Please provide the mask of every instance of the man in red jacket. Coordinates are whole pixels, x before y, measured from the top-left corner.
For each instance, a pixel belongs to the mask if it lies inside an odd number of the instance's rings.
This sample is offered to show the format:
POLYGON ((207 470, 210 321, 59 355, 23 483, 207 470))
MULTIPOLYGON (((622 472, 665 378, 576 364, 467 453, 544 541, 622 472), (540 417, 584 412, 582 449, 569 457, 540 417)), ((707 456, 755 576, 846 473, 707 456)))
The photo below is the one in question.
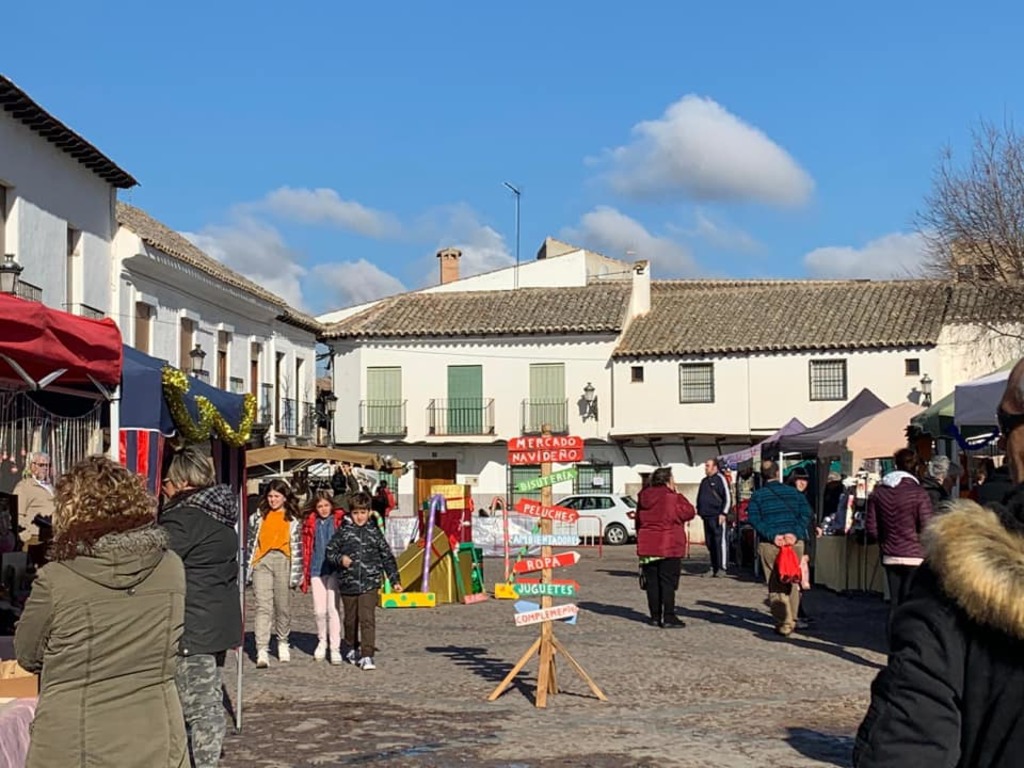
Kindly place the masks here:
POLYGON ((681 627, 685 624, 675 615, 675 598, 686 541, 685 523, 695 517, 695 509, 682 494, 677 493, 670 468, 662 467, 652 473, 649 486, 639 493, 636 517, 637 549, 641 567, 641 579, 647 594, 651 625, 662 627, 681 627))
POLYGON ((906 599, 915 571, 923 562, 925 553, 919 538, 932 514, 932 505, 927 492, 921 485, 915 473, 918 465, 918 455, 912 450, 904 447, 894 454, 895 470, 884 476, 868 500, 865 527, 868 536, 877 539, 880 546, 883 566, 886 572, 890 596, 890 614, 906 599))

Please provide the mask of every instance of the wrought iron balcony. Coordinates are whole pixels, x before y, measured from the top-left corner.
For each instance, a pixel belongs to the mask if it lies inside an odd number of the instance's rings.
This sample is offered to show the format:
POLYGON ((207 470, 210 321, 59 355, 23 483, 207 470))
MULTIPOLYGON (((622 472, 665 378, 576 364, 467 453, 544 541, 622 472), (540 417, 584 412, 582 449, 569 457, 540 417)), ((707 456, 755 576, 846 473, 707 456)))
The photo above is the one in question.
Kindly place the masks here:
POLYGON ((278 414, 277 433, 283 435, 296 435, 298 428, 298 403, 296 399, 288 398, 282 398, 280 401, 280 409, 278 414))
POLYGON ((360 402, 360 437, 401 437, 408 433, 406 418, 406 400, 365 400, 360 402))
POLYGON ((259 404, 258 423, 262 425, 268 425, 272 424, 274 415, 273 408, 274 397, 272 384, 261 384, 260 389, 259 404))
POLYGON ((494 400, 479 398, 458 398, 454 399, 431 399, 427 407, 428 435, 491 435, 495 433, 494 414, 494 400))
POLYGON ((568 434, 568 398, 531 398, 522 401, 522 433, 527 434, 541 434, 543 424, 549 424, 553 434, 568 434))
POLYGON ((303 401, 300 406, 300 430, 299 435, 304 438, 311 438, 315 436, 317 427, 317 413, 315 404, 308 401, 303 401))

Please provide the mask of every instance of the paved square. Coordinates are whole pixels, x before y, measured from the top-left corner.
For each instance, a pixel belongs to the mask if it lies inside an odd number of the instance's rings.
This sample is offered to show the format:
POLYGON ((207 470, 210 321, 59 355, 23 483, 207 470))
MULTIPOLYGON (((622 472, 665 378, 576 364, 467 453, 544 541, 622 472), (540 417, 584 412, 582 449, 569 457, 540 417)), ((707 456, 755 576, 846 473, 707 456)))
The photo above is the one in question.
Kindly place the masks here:
MULTIPOLYGON (((590 698, 585 684, 563 663, 558 668, 563 693, 549 698, 548 710, 534 709, 535 662, 495 704, 484 700, 538 634, 538 626, 515 628, 511 601, 378 612, 378 670, 366 673, 350 666, 334 667, 311 659, 316 640, 310 598, 298 594, 294 602, 293 662, 257 671, 249 656, 244 662, 244 733, 227 737, 223 765, 229 768, 261 768, 265 766, 467 766, 521 768, 564 766, 692 766, 702 768, 849 766, 853 732, 867 707, 869 684, 884 661, 885 606, 879 598, 849 598, 822 591, 808 593, 805 604, 815 620, 813 628, 786 641, 774 637, 765 605, 765 587, 746 578, 701 578, 706 562, 686 560, 677 603, 686 628, 659 629, 646 626, 645 595, 637 588, 635 547, 605 548, 603 554, 587 548, 571 576, 580 583, 578 625, 556 625, 556 633, 609 697, 608 704, 590 698)), ((487 560, 487 585, 500 575, 501 561, 487 560)), ((234 692, 233 655, 229 655, 226 682, 234 692)))

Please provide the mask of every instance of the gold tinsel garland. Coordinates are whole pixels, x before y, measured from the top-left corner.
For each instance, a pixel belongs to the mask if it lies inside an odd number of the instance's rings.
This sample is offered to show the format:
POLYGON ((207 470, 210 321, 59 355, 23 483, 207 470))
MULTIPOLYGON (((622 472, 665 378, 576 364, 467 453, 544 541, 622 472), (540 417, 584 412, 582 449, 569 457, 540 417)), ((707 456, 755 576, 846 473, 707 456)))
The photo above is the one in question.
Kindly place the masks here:
POLYGON ((165 396, 171 416, 180 433, 188 442, 193 443, 205 441, 213 434, 229 445, 236 447, 242 447, 249 441, 257 410, 257 399, 250 393, 244 394, 241 420, 237 429, 233 429, 224 417, 208 399, 199 395, 195 399, 200 418, 198 423, 191 418, 185 403, 185 395, 189 392, 190 384, 187 375, 181 370, 167 366, 162 369, 162 380, 165 396))

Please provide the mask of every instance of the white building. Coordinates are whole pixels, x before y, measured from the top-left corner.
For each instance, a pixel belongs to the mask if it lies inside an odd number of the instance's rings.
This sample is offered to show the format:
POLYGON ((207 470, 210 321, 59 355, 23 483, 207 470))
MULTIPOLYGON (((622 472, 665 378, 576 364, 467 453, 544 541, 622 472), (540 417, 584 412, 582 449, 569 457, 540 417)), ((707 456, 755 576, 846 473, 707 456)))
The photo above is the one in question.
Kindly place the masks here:
POLYGON ((8 255, 21 266, 19 296, 87 317, 104 317, 111 310, 112 241, 116 227, 115 210, 117 190, 133 187, 137 182, 103 153, 48 112, 6 77, 0 75, 0 258, 8 255))
POLYGON ((316 338, 321 326, 316 320, 289 307, 284 301, 205 254, 186 238, 135 207, 117 203, 118 230, 113 243, 117 274, 114 299, 125 342, 143 352, 164 359, 186 371, 192 370, 193 350, 202 351, 202 371, 192 371, 217 387, 237 393, 252 392, 259 405, 258 428, 266 433, 266 442, 310 443, 316 437, 316 338))
POLYGON ((929 281, 652 281, 646 261, 628 264, 548 240, 535 261, 520 267, 516 289, 515 267, 459 281, 457 250, 440 251, 441 285, 326 315, 323 339, 334 355, 334 390, 338 397, 334 439, 340 444, 370 448, 414 464, 414 472, 401 478, 399 492, 403 505, 420 504, 434 483, 453 482, 473 484, 477 504, 488 504, 494 495, 514 498, 513 485, 537 469, 508 467, 505 458, 508 438, 537 432, 545 421, 557 432, 581 435, 587 440, 587 460, 575 482, 555 487, 555 495, 598 487, 633 492, 656 465, 671 465, 684 485, 698 481, 704 459, 751 444, 796 416, 810 426, 828 417, 865 387, 891 405, 921 398, 920 379, 928 373, 937 400, 959 383, 1004 363, 1009 349, 980 343, 969 286, 929 281))

